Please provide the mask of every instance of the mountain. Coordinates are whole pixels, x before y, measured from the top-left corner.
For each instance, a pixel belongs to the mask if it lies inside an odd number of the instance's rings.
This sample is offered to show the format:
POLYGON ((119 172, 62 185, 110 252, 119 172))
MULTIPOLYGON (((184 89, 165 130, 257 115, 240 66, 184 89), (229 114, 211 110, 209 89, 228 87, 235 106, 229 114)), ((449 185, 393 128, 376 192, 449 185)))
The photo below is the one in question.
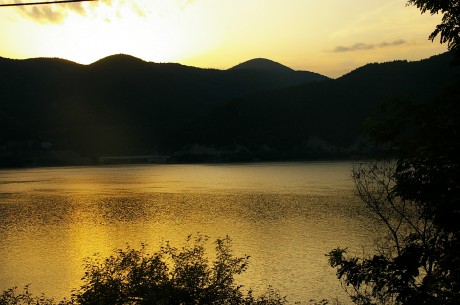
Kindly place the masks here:
MULTIPOLYGON (((446 86, 453 83, 460 76, 460 66, 451 67, 452 56, 447 53, 417 62, 397 61, 363 66, 337 79, 308 83, 297 86, 250 96, 234 100, 215 109, 214 111, 194 122, 184 130, 183 138, 188 144, 180 156, 185 160, 250 160, 259 159, 263 160, 321 158, 347 158, 368 153, 370 148, 364 133, 364 120, 370 116, 378 116, 377 109, 381 104, 394 98, 405 99, 417 102, 424 102, 434 97, 446 86)), ((183 139, 181 145, 185 144, 183 139)))
POLYGON ((290 68, 281 64, 268 59, 260 58, 255 58, 257 59, 252 59, 245 62, 239 64, 229 69, 232 70, 260 70, 270 72, 275 72, 288 73, 293 71, 295 71, 290 68))
POLYGON ((264 91, 310 81, 299 76, 298 72, 285 73, 282 78, 276 73, 268 73, 264 71, 244 70, 239 71, 227 70, 203 69, 170 63, 159 63, 147 62, 131 56, 120 54, 107 57, 89 65, 82 65, 59 59, 42 58, 23 60, 15 60, 0 58, 0 88, 1 96, 0 115, 1 121, 0 148, 9 159, 2 163, 9 164, 12 159, 34 159, 35 150, 30 155, 28 147, 45 142, 53 144, 53 149, 70 150, 88 158, 106 155, 144 154, 166 150, 165 143, 173 132, 180 130, 186 125, 231 100, 264 91), (21 156, 11 151, 28 152, 21 156))
POLYGON ((278 63, 263 59, 250 60, 227 70, 203 69, 178 64, 149 62, 127 55, 113 55, 89 65, 82 65, 59 59, 42 58, 23 60, 0 59, 0 166, 17 166, 29 164, 81 164, 102 156, 168 154, 181 161, 266 160, 347 157, 357 153, 365 144, 362 140, 362 120, 373 113, 377 105, 390 98, 395 97, 425 100, 433 96, 457 76, 459 69, 449 67, 450 55, 444 54, 419 62, 400 61, 378 64, 369 64, 334 80, 312 72, 295 71, 278 63))
POLYGON ((246 82, 254 84, 270 84, 270 86, 265 89, 276 89, 284 87, 291 86, 313 81, 321 81, 329 79, 323 75, 308 71, 296 71, 286 66, 271 60, 262 58, 257 58, 239 64, 227 70, 231 74, 240 79, 244 79, 246 82))

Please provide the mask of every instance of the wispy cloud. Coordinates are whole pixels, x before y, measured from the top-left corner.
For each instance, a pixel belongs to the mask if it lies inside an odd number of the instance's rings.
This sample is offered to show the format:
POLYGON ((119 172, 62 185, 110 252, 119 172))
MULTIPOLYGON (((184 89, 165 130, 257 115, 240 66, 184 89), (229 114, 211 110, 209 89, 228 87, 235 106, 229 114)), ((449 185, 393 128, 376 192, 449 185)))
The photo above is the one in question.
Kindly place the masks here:
MULTIPOLYGON (((86 11, 85 7, 93 7, 97 5, 101 2, 110 5, 113 0, 101 0, 93 2, 81 2, 69 3, 51 4, 31 6, 22 6, 17 8, 21 13, 21 14, 38 22, 43 23, 60 23, 67 17, 70 12, 76 13, 82 15, 84 15, 86 11)), ((27 1, 21 0, 14 0, 14 3, 21 3, 27 1)))
MULTIPOLYGON (((140 17, 146 17, 147 14, 153 12, 160 15, 164 15, 178 9, 183 10, 194 4, 198 0, 176 0, 167 2, 160 0, 140 0, 136 1, 124 0, 100 0, 92 2, 85 2, 67 3, 18 7, 22 15, 35 21, 42 23, 61 23, 70 13, 84 15, 97 8, 101 8, 106 16, 110 11, 114 16, 121 17, 124 13, 133 12, 140 17)), ((12 0, 16 3, 26 2, 24 0, 12 0)), ((102 12, 99 9, 98 13, 102 12)))
POLYGON ((392 42, 384 42, 376 44, 356 43, 350 46, 338 46, 332 51, 335 52, 348 52, 365 50, 369 50, 382 48, 402 45, 408 43, 404 40, 400 39, 392 42))
MULTIPOLYGON (((119 16, 123 15, 120 11, 121 8, 127 9, 132 11, 140 17, 146 17, 143 8, 133 1, 123 0, 97 0, 99 1, 54 4, 18 7, 22 15, 37 22, 44 23, 53 23, 57 24, 60 23, 71 13, 82 15, 86 15, 90 11, 98 7, 102 7, 106 12, 109 7, 111 11, 116 10, 115 15, 119 16)), ((26 2, 23 0, 14 0, 15 3, 26 2)))

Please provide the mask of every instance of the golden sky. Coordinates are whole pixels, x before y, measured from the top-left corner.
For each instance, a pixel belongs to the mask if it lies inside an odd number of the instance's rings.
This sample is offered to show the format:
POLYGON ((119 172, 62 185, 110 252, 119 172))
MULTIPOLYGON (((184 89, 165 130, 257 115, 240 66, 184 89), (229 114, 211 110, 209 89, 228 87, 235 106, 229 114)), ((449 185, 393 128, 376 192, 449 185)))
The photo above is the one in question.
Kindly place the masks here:
MULTIPOLYGON (((428 40, 428 36, 442 16, 421 15, 417 7, 406 7, 406 0, 201 0, 99 0, 99 1, 68 4, 0 8, 0 56, 10 58, 53 57, 65 58, 79 63, 88 64, 109 55, 123 53, 156 62, 173 62, 205 68, 226 69, 249 59, 261 57, 277 61, 294 69, 313 71, 332 77, 338 77, 367 63, 389 61, 399 59, 418 60, 447 51, 447 46, 428 40)), ((34 0, 0 0, 0 3, 29 2, 34 0)))

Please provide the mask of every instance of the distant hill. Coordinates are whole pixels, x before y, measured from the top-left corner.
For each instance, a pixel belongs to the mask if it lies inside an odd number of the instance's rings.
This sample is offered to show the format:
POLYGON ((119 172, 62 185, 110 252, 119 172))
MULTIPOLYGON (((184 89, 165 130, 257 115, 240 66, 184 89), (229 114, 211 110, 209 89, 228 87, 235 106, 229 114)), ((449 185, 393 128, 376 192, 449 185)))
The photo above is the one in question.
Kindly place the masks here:
POLYGON ((229 69, 230 70, 259 70, 276 72, 287 73, 294 71, 294 70, 288 67, 268 59, 260 58, 249 60, 247 61, 239 64, 229 69))
MULTIPOLYGON (((172 133, 176 132, 191 122, 233 99, 239 98, 260 92, 311 81, 311 77, 305 77, 294 71, 281 75, 264 71, 244 70, 237 71, 229 70, 202 69, 178 64, 146 62, 131 56, 119 54, 104 58, 90 65, 82 65, 60 59, 42 58, 22 60, 15 60, 0 58, 0 91, 1 96, 0 115, 1 121, 0 148, 8 160, 3 162, 7 164, 15 159, 34 159, 35 151, 30 152, 27 147, 35 143, 49 142, 53 144, 53 149, 68 150, 90 158, 106 155, 142 154, 168 150, 165 144, 172 133), (13 149, 25 155, 18 153, 12 153, 13 149)), ((319 79, 328 79, 322 75, 319 79)))
POLYGON ((334 80, 312 72, 296 71, 268 59, 254 59, 226 70, 204 69, 169 63, 165 64, 149 62, 127 55, 113 55, 89 65, 82 65, 59 59, 42 58, 23 60, 0 59, 0 166, 15 166, 37 164, 79 164, 95 161, 101 156, 167 154, 179 161, 202 161, 269 160, 350 157, 366 150, 362 135, 362 120, 375 112, 376 106, 389 98, 396 97, 423 100, 435 95, 458 75, 460 69, 449 67, 451 55, 444 54, 417 62, 400 61, 378 64, 369 64, 334 80))
POLYGON ((376 110, 379 105, 393 98, 407 99, 417 102, 427 101, 438 93, 447 85, 460 76, 460 66, 454 67, 450 65, 452 58, 449 53, 416 62, 399 61, 369 64, 355 70, 337 79, 305 84, 266 93, 262 93, 235 100, 221 106, 199 120, 194 122, 184 130, 184 138, 190 145, 181 153, 184 159, 214 159, 218 160, 259 159, 266 160, 320 158, 346 158, 368 154, 370 148, 363 132, 363 121, 368 117, 377 115, 376 110), (214 152, 209 154, 210 148, 214 148, 214 152))
POLYGON ((265 89, 278 89, 282 87, 297 85, 313 81, 320 81, 330 79, 323 75, 308 71, 296 71, 286 66, 271 60, 262 58, 257 58, 239 64, 227 70, 230 74, 239 79, 243 79, 250 83, 256 84, 259 83, 271 83, 271 87, 265 89))
POLYGON ((145 61, 136 57, 130 55, 122 54, 114 54, 116 55, 111 55, 101 59, 91 64, 92 68, 96 67, 101 69, 106 68, 110 69, 125 68, 129 66, 136 65, 142 65, 146 63, 145 61))

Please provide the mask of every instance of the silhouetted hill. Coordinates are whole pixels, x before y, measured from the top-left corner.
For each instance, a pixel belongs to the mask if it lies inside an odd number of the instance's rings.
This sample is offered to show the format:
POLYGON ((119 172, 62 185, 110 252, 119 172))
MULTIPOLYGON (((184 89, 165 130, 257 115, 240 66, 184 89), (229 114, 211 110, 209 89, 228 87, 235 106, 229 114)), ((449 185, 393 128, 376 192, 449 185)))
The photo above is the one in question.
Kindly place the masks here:
POLYGON ((365 154, 369 144, 363 135, 363 122, 366 117, 374 115, 378 106, 392 98, 409 99, 413 101, 426 101, 441 91, 447 84, 452 83, 460 71, 460 67, 450 67, 452 59, 450 53, 417 62, 397 61, 378 64, 368 64, 337 79, 305 84, 298 86, 254 95, 227 103, 194 123, 185 130, 181 146, 187 141, 189 145, 182 153, 181 157, 188 160, 198 159, 271 159, 345 157, 365 154))
POLYGON ((286 73, 294 71, 290 68, 274 61, 267 59, 262 58, 259 58, 250 60, 247 61, 239 64, 229 69, 230 70, 258 70, 279 72, 286 73))
POLYGON ((422 100, 434 95, 458 73, 458 68, 449 68, 450 55, 446 54, 418 62, 401 61, 379 64, 369 64, 335 80, 310 72, 294 71, 277 63, 262 59, 251 60, 228 70, 203 69, 181 65, 146 62, 132 56, 122 55, 109 56, 90 65, 82 65, 59 59, 45 59, 15 60, 0 58, 0 163, 4 166, 27 164, 82 164, 84 158, 95 160, 98 156, 161 154, 172 154, 178 160, 239 160, 344 157, 362 151, 366 143, 361 140, 362 122, 381 102, 393 97, 409 98, 422 100))
POLYGON ((286 66, 268 59, 256 58, 239 64, 227 70, 235 79, 243 80, 252 86, 256 85, 260 86, 270 83, 270 87, 264 87, 268 90, 273 89, 278 89, 284 87, 291 86, 313 81, 321 81, 329 79, 329 78, 314 72, 304 71, 296 71, 286 66))
POLYGON ((91 64, 92 67, 105 68, 123 68, 132 65, 141 65, 147 62, 145 62, 145 61, 136 57, 130 55, 122 54, 114 54, 116 55, 111 55, 101 59, 91 64))
POLYGON ((113 55, 89 65, 82 65, 59 59, 44 58, 23 60, 15 60, 0 58, 0 91, 1 96, 0 115, 1 120, 0 150, 7 151, 11 158, 34 158, 35 150, 24 156, 11 151, 29 152, 28 146, 35 146, 29 143, 49 142, 53 144, 53 149, 64 149, 79 152, 82 156, 94 157, 102 155, 142 154, 163 151, 167 148, 164 144, 172 133, 182 129, 187 124, 231 100, 269 89, 292 85, 309 80, 300 78, 297 73, 285 74, 281 80, 279 76, 261 71, 224 71, 212 69, 203 69, 176 64, 167 64, 148 62, 126 55, 113 55))

